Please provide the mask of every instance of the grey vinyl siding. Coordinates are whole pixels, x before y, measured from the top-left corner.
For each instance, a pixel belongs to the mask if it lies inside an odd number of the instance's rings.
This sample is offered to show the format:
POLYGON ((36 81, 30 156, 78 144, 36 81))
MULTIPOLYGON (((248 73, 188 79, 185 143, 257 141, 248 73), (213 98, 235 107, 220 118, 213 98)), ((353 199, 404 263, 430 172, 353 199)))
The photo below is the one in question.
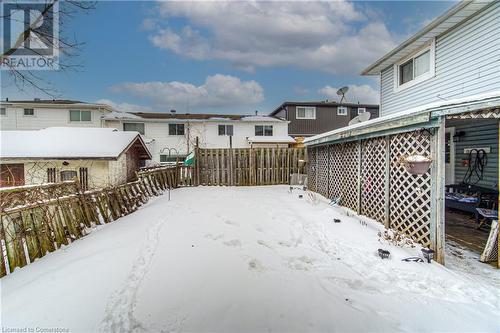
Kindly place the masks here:
POLYGON ((381 116, 401 112, 411 108, 439 101, 463 97, 500 90, 500 2, 496 2, 466 22, 436 39, 435 52, 435 76, 416 85, 398 92, 394 92, 394 69, 391 65, 381 73, 381 116))
MULTIPOLYGON (((490 147, 492 152, 487 155, 487 163, 484 170, 484 179, 476 183, 477 185, 487 187, 496 188, 498 183, 498 162, 499 156, 498 147, 498 141, 499 133, 498 128, 499 124, 497 120, 482 121, 476 120, 472 123, 469 121, 463 121, 458 123, 454 126, 456 132, 461 131, 465 131, 465 136, 461 138, 461 141, 455 143, 455 183, 461 183, 463 180, 468 167, 462 165, 462 161, 468 159, 468 154, 463 153, 465 148, 479 148, 490 147)), ((478 178, 473 178, 473 184, 478 178)), ((455 125, 452 122, 449 126, 455 125)))
MULTIPOLYGON (((337 115, 337 106, 316 106, 316 119, 296 119, 296 106, 292 105, 288 105, 288 116, 287 120, 289 120, 289 135, 294 136, 310 136, 322 133, 343 127, 348 125, 348 123, 353 117, 357 116, 357 107, 348 107, 348 114, 345 116, 337 115)), ((371 113, 373 118, 378 116, 378 109, 366 108, 371 113)))

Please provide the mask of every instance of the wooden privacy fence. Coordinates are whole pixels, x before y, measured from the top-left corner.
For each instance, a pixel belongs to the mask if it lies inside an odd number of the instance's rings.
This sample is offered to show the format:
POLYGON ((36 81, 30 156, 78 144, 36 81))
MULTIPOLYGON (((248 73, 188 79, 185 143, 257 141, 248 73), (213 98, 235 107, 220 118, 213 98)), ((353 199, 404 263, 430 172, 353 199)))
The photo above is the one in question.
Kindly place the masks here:
POLYGON ((436 137, 427 130, 419 130, 397 134, 354 141, 331 144, 309 148, 308 187, 328 198, 340 198, 340 204, 382 223, 386 226, 404 233, 422 245, 434 247, 435 241, 432 214, 435 209, 431 183, 435 170, 433 168, 423 175, 411 175, 399 162, 399 157, 418 154, 430 157, 435 160, 438 147, 436 137))
POLYGON ((230 149, 197 149, 196 151, 196 159, 193 177, 195 178, 194 183, 198 185, 229 185, 238 186, 261 185, 289 184, 291 173, 304 173, 307 160, 307 152, 305 148, 252 148, 230 149))
POLYGON ((138 180, 120 186, 98 190, 86 191, 80 190, 79 184, 75 182, 69 182, 0 190, 2 206, 0 213, 0 239, 2 254, 0 258, 0 277, 12 271, 17 267, 22 267, 45 255, 86 235, 93 226, 100 224, 108 223, 133 212, 147 201, 149 197, 158 195, 168 189, 178 187, 179 177, 179 168, 173 167, 167 167, 138 172, 138 180))

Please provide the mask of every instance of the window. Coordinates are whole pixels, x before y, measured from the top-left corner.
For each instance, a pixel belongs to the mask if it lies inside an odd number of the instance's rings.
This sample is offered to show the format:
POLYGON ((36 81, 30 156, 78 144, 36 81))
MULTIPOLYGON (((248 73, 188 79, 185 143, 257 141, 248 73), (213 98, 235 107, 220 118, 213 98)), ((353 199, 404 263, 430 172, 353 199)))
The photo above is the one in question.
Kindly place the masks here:
POLYGON ((145 127, 144 123, 123 123, 123 130, 126 131, 136 131, 143 135, 145 134, 145 127))
POLYGON ((218 135, 220 136, 224 136, 224 135, 228 136, 232 136, 233 134, 233 125, 218 125, 218 135))
POLYGON ((177 161, 182 162, 185 160, 186 156, 187 155, 174 155, 160 154, 160 163, 176 163, 177 161))
POLYGON ((359 107, 358 110, 358 115, 362 113, 366 112, 366 108, 363 107, 359 107))
POLYGON ((70 181, 75 179, 76 177, 77 179, 77 172, 73 170, 66 170, 60 172, 60 177, 61 181, 70 181))
POLYGON ((343 106, 339 106, 337 109, 337 115, 347 116, 348 112, 348 111, 347 107, 343 106))
POLYGON ((169 124, 169 135, 184 135, 184 124, 169 124))
POLYGON ((271 125, 256 125, 255 128, 255 136, 273 136, 273 126, 271 125))
POLYGON ((297 106, 296 119, 316 119, 316 108, 314 107, 307 107, 297 106))
POLYGON ((431 45, 421 50, 410 57, 405 59, 399 63, 395 65, 395 90, 406 88, 434 76, 434 49, 435 45, 433 40, 431 45))
POLYGON ((30 108, 31 109, 24 109, 24 116, 34 116, 34 109, 30 108))
POLYGON ((77 122, 84 121, 88 122, 91 121, 91 111, 90 111, 70 110, 70 121, 77 122))
POLYGON ((0 108, 0 114, 1 116, 5 116, 6 114, 6 108, 0 108))

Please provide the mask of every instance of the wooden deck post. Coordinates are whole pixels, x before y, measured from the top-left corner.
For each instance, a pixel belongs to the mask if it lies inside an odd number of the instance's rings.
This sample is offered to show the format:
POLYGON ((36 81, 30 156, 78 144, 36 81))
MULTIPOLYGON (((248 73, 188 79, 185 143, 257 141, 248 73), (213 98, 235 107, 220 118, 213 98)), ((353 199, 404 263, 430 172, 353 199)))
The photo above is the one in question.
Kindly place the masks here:
POLYGON ((390 136, 386 136, 385 139, 385 180, 384 178, 385 195, 384 206, 385 204, 384 212, 385 216, 384 219, 384 226, 389 229, 390 225, 390 176, 391 174, 390 169, 391 165, 390 148, 390 136))
POLYGON ((430 231, 431 245, 435 252, 435 260, 444 265, 445 261, 445 203, 444 199, 445 193, 445 135, 445 120, 442 116, 438 121, 439 127, 437 127, 434 134, 431 138, 431 155, 432 159, 431 170, 431 210, 430 231))

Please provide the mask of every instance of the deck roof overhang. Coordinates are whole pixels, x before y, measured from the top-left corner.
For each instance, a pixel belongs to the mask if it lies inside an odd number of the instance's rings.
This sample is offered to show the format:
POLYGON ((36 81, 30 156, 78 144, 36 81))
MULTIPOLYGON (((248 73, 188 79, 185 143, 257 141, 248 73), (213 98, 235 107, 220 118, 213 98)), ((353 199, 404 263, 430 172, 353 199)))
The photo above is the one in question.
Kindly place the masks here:
POLYGON ((403 42, 367 68, 362 71, 362 75, 379 75, 383 70, 420 49, 429 43, 435 38, 452 29, 463 22, 468 18, 476 14, 492 4, 496 1, 484 1, 486 0, 474 1, 466 0, 459 3, 437 18, 420 31, 403 42))
POLYGON ((314 136, 304 140, 305 146, 313 146, 357 140, 388 135, 420 129, 427 129, 439 126, 439 119, 444 117, 450 119, 455 119, 460 118, 467 119, 490 118, 500 118, 500 91, 494 93, 479 95, 447 102, 434 103, 382 117, 349 126, 314 136))

